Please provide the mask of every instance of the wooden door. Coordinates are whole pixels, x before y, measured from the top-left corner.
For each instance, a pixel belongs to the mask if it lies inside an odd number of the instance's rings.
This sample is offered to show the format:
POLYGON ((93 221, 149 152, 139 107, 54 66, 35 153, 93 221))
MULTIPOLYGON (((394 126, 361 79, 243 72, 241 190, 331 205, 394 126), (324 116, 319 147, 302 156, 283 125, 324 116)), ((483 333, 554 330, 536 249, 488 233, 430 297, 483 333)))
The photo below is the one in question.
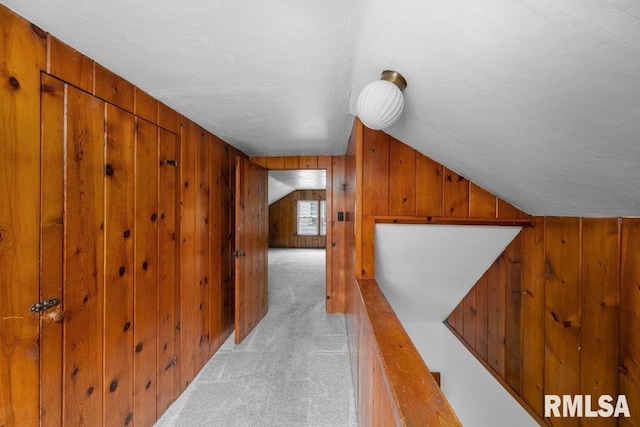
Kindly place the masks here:
POLYGON ((235 267, 235 342, 240 343, 253 329, 266 314, 268 309, 267 302, 267 262, 268 238, 267 170, 242 157, 237 157, 236 166, 236 208, 235 212, 236 226, 235 267))

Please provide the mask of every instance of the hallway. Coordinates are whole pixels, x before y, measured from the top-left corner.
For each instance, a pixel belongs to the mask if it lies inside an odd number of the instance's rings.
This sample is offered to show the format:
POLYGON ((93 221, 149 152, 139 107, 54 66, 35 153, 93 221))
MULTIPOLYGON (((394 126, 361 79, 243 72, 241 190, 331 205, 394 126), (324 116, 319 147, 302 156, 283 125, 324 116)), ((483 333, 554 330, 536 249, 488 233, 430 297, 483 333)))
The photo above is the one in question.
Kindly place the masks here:
POLYGON ((234 345, 232 334, 183 394, 157 422, 157 426, 357 426, 344 315, 325 315, 325 277, 324 250, 310 249, 269 249, 269 313, 241 345, 234 345))

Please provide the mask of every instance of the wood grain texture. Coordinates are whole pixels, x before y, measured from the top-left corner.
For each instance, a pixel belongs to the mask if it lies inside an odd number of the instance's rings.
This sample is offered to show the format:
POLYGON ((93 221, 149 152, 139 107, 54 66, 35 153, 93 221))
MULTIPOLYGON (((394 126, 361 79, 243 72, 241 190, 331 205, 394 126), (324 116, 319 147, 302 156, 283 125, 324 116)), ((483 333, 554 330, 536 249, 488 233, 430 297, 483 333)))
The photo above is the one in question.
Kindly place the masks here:
MULTIPOLYGON (((582 223, 582 283, 581 308, 582 320, 580 358, 580 374, 581 394, 595 396, 607 395, 616 396, 618 392, 618 362, 619 336, 618 332, 620 289, 620 260, 619 221, 615 219, 599 219, 583 218, 582 223)), ((618 424, 614 418, 599 418, 589 424, 607 426, 618 424)))
MULTIPOLYGON (((158 256, 159 238, 158 221, 159 163, 159 136, 157 126, 138 117, 136 123, 135 215, 134 309, 134 414, 133 421, 134 425, 150 425, 155 422, 157 414, 157 361, 159 352, 158 343, 158 312, 162 309, 158 306, 159 270, 158 256)), ((169 241, 174 242, 169 235, 169 241)))
POLYGON ((236 344, 240 343, 266 314, 267 307, 266 302, 267 295, 266 274, 266 253, 268 249, 266 204, 267 178, 267 170, 242 157, 237 157, 236 170, 236 225, 237 229, 236 238, 236 248, 245 253, 236 257, 235 266, 235 340, 236 344))
POLYGON ((196 284, 196 191, 197 187, 196 176, 196 153, 199 137, 198 126, 192 122, 185 119, 182 126, 180 170, 181 176, 180 234, 181 241, 179 274, 180 280, 179 286, 180 292, 179 300, 180 306, 180 355, 178 359, 180 363, 181 390, 182 392, 194 377, 197 371, 195 366, 196 342, 196 284))
MULTIPOLYGON (((180 191, 177 169, 167 164, 161 164, 159 171, 158 217, 158 293, 157 334, 158 346, 156 379, 157 383, 157 416, 159 417, 180 393, 175 383, 180 379, 177 369, 178 348, 177 333, 177 325, 179 321, 179 314, 176 310, 176 290, 179 290, 176 263, 177 254, 176 227, 178 220, 176 214, 177 205, 176 200, 176 194, 180 191)), ((175 160, 179 154, 177 150, 176 136, 172 133, 163 129, 159 129, 159 160, 175 160)))
POLYGON ((638 414, 640 414, 640 219, 631 219, 625 218, 622 223, 622 260, 621 283, 620 318, 619 389, 618 393, 626 395, 632 417, 620 419, 620 426, 640 426, 638 414))
MULTIPOLYGON (((545 394, 572 395, 580 394, 580 375, 581 291, 580 256, 581 238, 579 218, 547 218, 545 226, 545 248, 546 254, 545 269, 546 273, 545 296, 545 394)), ((554 425, 578 425, 578 420, 569 418, 554 419, 554 425)))
POLYGON ((158 124, 158 101, 154 98, 139 88, 135 87, 134 90, 134 113, 135 115, 144 119, 153 124, 158 124))
POLYGON ((221 217, 221 205, 223 201, 223 191, 228 192, 228 189, 223 189, 220 174, 220 152, 224 142, 212 135, 209 149, 210 163, 207 175, 210 190, 208 212, 209 210, 209 230, 210 234, 209 243, 209 285, 210 289, 209 326, 210 335, 208 352, 209 357, 215 353, 222 343, 220 323, 223 308, 221 304, 221 265, 222 259, 220 247, 221 239, 222 221, 229 219, 221 217))
POLYGON ((94 95, 102 99, 131 113, 134 113, 134 87, 131 83, 99 64, 95 62, 94 71, 94 95))
POLYGON ((523 346, 523 377, 522 396, 535 412, 541 416, 544 414, 543 400, 544 390, 544 351, 545 343, 544 327, 545 321, 545 279, 544 262, 545 258, 544 239, 545 234, 544 227, 544 217, 535 217, 534 227, 523 229, 524 241, 524 271, 523 284, 524 288, 522 300, 523 346))
POLYGON ((53 36, 48 34, 48 67, 47 72, 68 83, 89 93, 93 93, 94 75, 94 61, 87 57, 53 36))
POLYGON ((477 314, 476 295, 476 289, 474 286, 468 293, 463 300, 462 305, 463 309, 462 330, 464 339, 471 345, 475 347, 476 343, 475 339, 476 335, 477 314))
POLYGON ((469 217, 469 181, 465 178, 450 170, 445 167, 444 174, 444 208, 443 212, 444 216, 461 217, 469 217))
MULTIPOLYGON (((334 205, 334 185, 333 156, 318 156, 318 167, 326 171, 326 188, 325 192, 326 206, 326 235, 324 239, 325 251, 325 276, 326 282, 325 286, 326 296, 329 296, 333 287, 333 271, 334 247, 332 244, 334 237, 334 230, 335 224, 334 219, 338 219, 333 209, 334 205)), ((327 298, 326 307, 328 313, 329 302, 327 298)), ((343 304, 344 298, 339 303, 343 304)), ((319 242, 322 243, 322 238, 319 242)))
POLYGON ((351 315, 357 317, 359 344, 357 352, 358 364, 359 421, 361 425, 401 425, 414 426, 422 425, 435 426, 439 425, 448 426, 461 425, 423 360, 415 348, 377 284, 374 280, 358 280, 351 305, 355 309, 351 315))
POLYGON ((209 358, 209 349, 211 336, 210 321, 211 288, 210 283, 210 223, 209 219, 210 213, 210 185, 211 149, 212 141, 203 129, 198 129, 199 136, 196 148, 196 214, 195 231, 196 235, 195 246, 195 255, 196 305, 194 309, 196 313, 196 322, 195 341, 192 345, 196 347, 196 372, 201 369, 209 358))
MULTIPOLYGON (((275 202, 269 206, 269 247, 280 248, 325 248, 326 244, 326 236, 318 235, 311 236, 307 235, 299 235, 297 232, 297 205, 299 200, 314 200, 319 202, 326 199, 326 190, 297 190, 292 193, 275 202)), ((327 224, 328 230, 331 224, 327 224)))
POLYGON ((488 218, 497 217, 497 197, 482 188, 471 182, 469 188, 469 216, 471 217, 488 218))
POLYGON ((480 358, 486 362, 488 361, 488 279, 486 271, 474 287, 476 294, 475 339, 475 344, 474 348, 480 358))
POLYGON ((174 110, 167 106, 162 102, 158 102, 158 126, 164 129, 169 131, 174 134, 180 136, 181 132, 181 116, 174 110))
POLYGON ((221 223, 221 237, 222 235, 220 251, 222 260, 221 267, 221 300, 222 308, 220 324, 222 334, 221 339, 225 338, 231 334, 234 328, 234 309, 235 305, 234 298, 234 263, 233 252, 235 245, 235 215, 234 211, 235 175, 235 169, 230 168, 233 156, 233 163, 235 168, 235 155, 227 144, 220 148, 220 179, 222 180, 223 194, 223 198, 220 208, 220 212, 221 218, 229 218, 221 223))
MULTIPOLYGON (((105 280, 104 271, 104 238, 105 216, 104 185, 106 168, 104 159, 105 103, 73 87, 67 86, 67 108, 66 169, 65 266, 64 308, 65 313, 64 334, 64 354, 63 381, 64 399, 63 424, 72 425, 103 422, 103 353, 105 280)), ((123 324, 119 324, 120 330, 124 329, 123 324)))
POLYGON ((443 166, 420 153, 416 153, 416 216, 443 216, 443 187, 444 171, 443 166))
POLYGON ((487 271, 488 283, 488 324, 487 339, 488 343, 487 360, 489 364, 500 377, 504 378, 505 362, 505 313, 506 309, 505 305, 506 291, 505 255, 503 252, 487 271))
POLYGON ((497 214, 498 218, 524 218, 529 216, 526 213, 515 207, 509 203, 499 198, 498 197, 497 214))
POLYGON ((300 156, 299 159, 299 165, 300 169, 317 169, 318 167, 318 156, 311 155, 309 156, 300 156))
POLYGON ((523 252, 522 233, 519 233, 508 246, 505 251, 505 277, 506 281, 505 296, 505 379, 519 396, 522 391, 522 333, 523 335, 522 316, 523 270, 522 266, 523 252))
POLYGON ((462 300, 452 311, 449 315, 447 319, 447 323, 453 328, 458 331, 463 332, 464 326, 464 303, 462 300))
POLYGON ((135 187, 135 125, 134 116, 116 107, 107 104, 106 113, 105 182, 105 216, 104 229, 105 241, 104 276, 105 285, 104 366, 104 406, 110 409, 104 413, 104 425, 122 425, 133 416, 133 332, 135 327, 133 312, 134 283, 135 187))
MULTIPOLYGON (((41 258, 40 268, 41 280, 41 295, 43 300, 54 298, 64 300, 63 289, 64 278, 63 267, 64 219, 63 189, 65 164, 63 155, 64 129, 65 86, 63 82, 43 73, 41 98, 42 112, 41 123, 42 127, 41 218, 41 253, 48 255, 41 258)), ((62 397, 63 337, 62 333, 64 313, 59 305, 53 312, 41 317, 40 330, 40 376, 41 422, 43 426, 60 426, 62 422, 62 397)))
POLYGON ((10 425, 15 423, 36 424, 39 418, 38 406, 40 385, 38 368, 39 358, 38 340, 39 330, 39 316, 29 314, 29 306, 39 300, 39 272, 40 172, 40 70, 44 69, 46 56, 44 32, 15 15, 0 4, 0 160, 0 188, 3 198, 0 208, 0 299, 0 315, 2 319, 0 352, 0 425, 10 425))
POLYGON ((416 150, 391 137, 389 147, 389 188, 388 213, 391 215, 414 215, 416 208, 416 150))

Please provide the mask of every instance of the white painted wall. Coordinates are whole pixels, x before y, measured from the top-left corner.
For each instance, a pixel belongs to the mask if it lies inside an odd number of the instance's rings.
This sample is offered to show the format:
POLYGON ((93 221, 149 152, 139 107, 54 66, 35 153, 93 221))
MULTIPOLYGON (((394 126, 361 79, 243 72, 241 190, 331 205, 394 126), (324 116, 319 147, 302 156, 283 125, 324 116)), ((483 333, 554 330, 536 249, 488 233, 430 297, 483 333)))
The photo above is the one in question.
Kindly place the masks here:
POLYGON ((376 225, 376 280, 431 371, 441 371, 443 391, 465 427, 516 427, 537 426, 536 422, 502 386, 474 357, 442 323, 482 275, 518 233, 519 227, 412 225, 376 225))
POLYGON ((537 426, 538 424, 482 365, 477 360, 441 322, 406 322, 401 322, 431 371, 441 372, 442 389, 464 427, 518 427, 537 426))

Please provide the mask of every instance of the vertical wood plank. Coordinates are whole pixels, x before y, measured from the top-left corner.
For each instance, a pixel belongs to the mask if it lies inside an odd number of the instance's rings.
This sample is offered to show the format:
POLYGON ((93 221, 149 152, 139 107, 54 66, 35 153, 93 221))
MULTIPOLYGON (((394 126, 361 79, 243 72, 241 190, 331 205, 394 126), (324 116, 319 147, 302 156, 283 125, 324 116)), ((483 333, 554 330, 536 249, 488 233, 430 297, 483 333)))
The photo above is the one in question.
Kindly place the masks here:
MULTIPOLYGON (((333 267, 332 262, 334 249, 331 243, 333 239, 333 231, 334 229, 332 220, 334 217, 333 206, 334 208, 333 199, 333 157, 331 156, 319 156, 318 161, 318 168, 326 170, 326 189, 325 193, 326 207, 326 236, 322 239, 325 249, 325 297, 329 296, 333 287, 332 283, 333 277, 333 267)), ((327 298, 325 309, 328 312, 329 303, 327 298)))
MULTIPOLYGON (((177 396, 179 392, 175 386, 178 377, 177 370, 176 325, 178 314, 175 310, 176 300, 176 289, 178 285, 176 270, 176 221, 176 197, 178 181, 177 169, 167 164, 161 164, 159 171, 158 239, 158 324, 157 387, 157 415, 160 416, 177 396)), ((175 160, 178 156, 175 135, 163 129, 159 129, 159 154, 160 160, 175 160)))
POLYGON ((267 169, 272 169, 276 170, 285 168, 285 157, 268 157, 267 160, 267 169))
POLYGON ((620 313, 620 345, 619 368, 619 389, 618 393, 626 396, 630 412, 632 417, 619 419, 621 426, 637 426, 640 412, 640 355, 640 219, 624 218, 622 224, 622 267, 620 313))
MULTIPOLYGON (((547 218, 545 228, 545 248, 546 254, 545 269, 546 273, 545 294, 545 394, 568 395, 580 394, 581 303, 581 282, 580 267, 581 251, 580 218, 547 218)), ((556 418, 553 425, 578 425, 578 420, 574 418, 556 418)))
POLYGON ((105 168, 104 159, 105 103, 73 87, 67 86, 67 134, 65 142, 66 161, 65 240, 65 280, 63 309, 65 313, 64 332, 63 402, 64 412, 63 425, 81 425, 84 420, 103 420, 103 393, 104 281, 104 194, 105 168))
POLYGON ((163 103, 158 102, 158 126, 162 128, 171 132, 179 137, 181 132, 181 124, 180 115, 175 111, 163 103))
POLYGON ((477 313, 476 302, 476 289, 474 286, 465 297, 462 302, 463 306, 463 322, 462 335, 466 342, 474 349, 476 345, 475 336, 476 338, 476 324, 477 320, 476 317, 477 313))
POLYGON ((389 169, 389 188, 393 190, 389 192, 389 200, 388 215, 414 215, 416 204, 416 151, 412 148, 393 138, 390 138, 389 169))
MULTIPOLYGON (((618 396, 618 365, 619 335, 611 332, 619 330, 620 266, 620 248, 618 219, 606 219, 584 218, 582 222, 582 318, 580 361, 581 371, 581 395, 591 395, 594 400, 601 395, 618 396)), ((598 418, 590 421, 590 425, 609 426, 618 424, 614 418, 598 418)))
POLYGON ((454 309, 449 315, 447 320, 450 326, 461 336, 462 336, 464 328, 464 304, 462 300, 454 309))
POLYGON ((497 197, 473 183, 470 183, 469 192, 469 217, 486 218, 497 218, 497 197))
POLYGON ((266 204, 266 195, 260 193, 266 192, 267 170, 251 162, 245 158, 238 156, 236 166, 236 194, 238 198, 236 202, 236 247, 245 253, 240 256, 236 257, 235 266, 236 297, 235 302, 235 340, 236 344, 240 343, 253 329, 266 313, 266 272, 261 272, 260 268, 266 269, 266 263, 260 261, 261 256, 266 259, 267 243, 266 232, 260 229, 266 229, 266 212, 263 204, 266 204))
POLYGON ((420 153, 416 153, 416 215, 421 216, 443 216, 443 182, 444 170, 443 166, 420 153))
POLYGON ((222 184, 220 174, 220 153, 223 143, 220 139, 213 137, 210 143, 210 162, 208 176, 210 191, 209 204, 208 208, 209 212, 210 235, 209 244, 209 277, 210 289, 209 326, 211 336, 209 342, 209 358, 222 344, 220 339, 221 335, 220 323, 221 309, 222 309, 220 296, 221 290, 221 250, 220 252, 221 239, 222 221, 227 221, 220 216, 222 200, 222 184))
POLYGON ((195 366, 196 318, 196 228, 196 154, 198 134, 196 125, 188 120, 184 120, 182 129, 180 170, 181 176, 181 213, 180 228, 181 232, 180 293, 180 355, 179 360, 181 381, 180 386, 182 392, 195 376, 196 370, 195 366))
POLYGON ((131 113, 134 113, 134 86, 130 83, 111 71, 99 64, 95 63, 94 73, 95 95, 100 98, 131 113))
POLYGON ((318 157, 314 155, 310 155, 312 156, 300 156, 299 159, 299 168, 302 169, 317 169, 318 167, 318 157))
POLYGON ((2 81, 0 89, 0 188, 3 198, 0 208, 0 316, 2 323, 0 348, 0 425, 10 425, 16 423, 37 424, 39 419, 38 405, 39 397, 38 347, 39 317, 27 315, 29 308, 39 297, 40 155, 40 70, 45 68, 46 52, 46 36, 43 31, 20 18, 4 7, 0 5, 0 74, 2 81))
POLYGON ((380 131, 375 131, 365 128, 364 135, 365 144, 363 155, 363 191, 366 196, 362 201, 362 205, 363 215, 388 215, 389 188, 389 161, 390 157, 389 146, 389 136, 380 131))
POLYGON ((524 212, 505 201, 499 198, 498 199, 498 205, 497 218, 524 218, 527 216, 524 212))
MULTIPOLYGON (((263 167, 267 168, 267 162, 268 157, 262 156, 259 156, 255 157, 251 157, 251 161, 263 167)), ((288 158, 295 158, 296 160, 296 169, 297 167, 297 161, 298 157, 296 156, 286 157, 288 158)))
POLYGON ((196 278, 197 284, 196 305, 194 309, 197 314, 197 319, 195 339, 196 353, 196 371, 200 370, 208 359, 209 348, 211 335, 210 326, 210 274, 209 270, 210 264, 210 230, 209 212, 210 198, 210 182, 209 178, 211 159, 211 136, 202 129, 198 129, 198 137, 196 149, 196 178, 197 182, 196 197, 196 250, 196 278))
POLYGON ((505 260, 505 255, 503 252, 487 271, 488 285, 488 318, 487 341, 487 361, 497 374, 504 378, 505 368, 505 307, 506 289, 505 270, 504 266, 505 260))
MULTIPOLYGON (((42 191, 41 216, 42 220, 41 237, 41 253, 48 255, 41 258, 41 300, 57 298, 63 301, 63 244, 64 240, 63 219, 63 188, 65 164, 63 159, 65 90, 64 83, 47 75, 42 74, 42 160, 41 187, 42 191)), ((62 422, 62 355, 63 341, 62 330, 63 312, 57 308, 54 312, 41 317, 40 348, 41 422, 43 426, 59 426, 62 422)))
POLYGON ((523 256, 522 233, 519 233, 509 245, 505 252, 505 274, 506 284, 505 309, 505 381, 520 395, 522 391, 522 313, 521 309, 522 303, 522 284, 523 280, 522 259, 523 256))
POLYGON ((48 35, 49 63, 48 72, 54 76, 89 93, 93 93, 94 61, 69 46, 51 35, 48 35))
POLYGON ((220 249, 221 263, 221 318, 220 322, 221 328, 221 338, 223 339, 230 335, 233 329, 234 287, 232 249, 235 244, 234 237, 235 232, 233 226, 235 222, 233 210, 234 208, 233 196, 235 189, 235 170, 233 173, 233 181, 230 167, 232 154, 228 144, 222 144, 220 152, 220 177, 222 184, 221 188, 223 200, 220 206, 221 209, 220 214, 224 219, 221 225, 221 245, 220 249))
POLYGON ((159 350, 158 343, 158 312, 163 309, 158 306, 159 271, 158 256, 158 221, 159 151, 158 128, 154 124, 138 118, 136 124, 135 208, 136 212, 135 221, 134 322, 134 425, 150 425, 154 423, 157 415, 156 396, 158 391, 156 375, 159 350))
POLYGON ((522 300, 523 346, 523 383, 522 396, 538 415, 544 416, 543 398, 544 390, 545 306, 545 273, 544 269, 545 251, 544 246, 545 226, 543 217, 535 217, 534 226, 523 229, 524 239, 524 266, 523 282, 524 290, 522 300))
POLYGON ((362 163, 362 192, 367 195, 362 200, 362 227, 360 236, 361 246, 361 265, 356 273, 357 277, 368 278, 375 278, 374 223, 374 215, 388 215, 389 187, 389 136, 383 132, 371 130, 365 127, 362 163))
MULTIPOLYGON (((284 164, 284 169, 300 169, 300 157, 298 156, 288 156, 284 158, 285 163, 284 164)), ((264 165, 257 163, 258 164, 259 164, 264 167, 264 165)))
POLYGON ((327 291, 327 313, 345 312, 346 308, 347 291, 346 280, 347 280, 346 271, 347 242, 345 238, 346 222, 337 220, 338 212, 343 212, 343 220, 346 209, 346 196, 345 192, 346 182, 346 156, 334 156, 332 159, 332 169, 333 173, 332 182, 332 205, 333 215, 330 219, 331 229, 332 227, 331 239, 327 241, 327 247, 332 247, 331 270, 331 287, 327 291))
POLYGON ((106 113, 105 206, 105 279, 104 378, 104 406, 110 409, 104 413, 104 425, 127 425, 133 415, 133 325, 134 238, 135 186, 135 125, 134 116, 107 103, 106 113))
POLYGON ((145 92, 136 86, 134 89, 134 114, 139 117, 143 118, 153 124, 158 124, 158 101, 145 92))
POLYGON ((485 273, 475 285, 476 293, 476 303, 475 348, 476 353, 484 360, 488 361, 487 353, 488 349, 488 277, 487 273, 485 273))
POLYGON ((469 217, 469 181, 465 178, 450 170, 445 167, 444 174, 444 179, 443 200, 444 208, 443 212, 444 216, 459 217, 469 217))

